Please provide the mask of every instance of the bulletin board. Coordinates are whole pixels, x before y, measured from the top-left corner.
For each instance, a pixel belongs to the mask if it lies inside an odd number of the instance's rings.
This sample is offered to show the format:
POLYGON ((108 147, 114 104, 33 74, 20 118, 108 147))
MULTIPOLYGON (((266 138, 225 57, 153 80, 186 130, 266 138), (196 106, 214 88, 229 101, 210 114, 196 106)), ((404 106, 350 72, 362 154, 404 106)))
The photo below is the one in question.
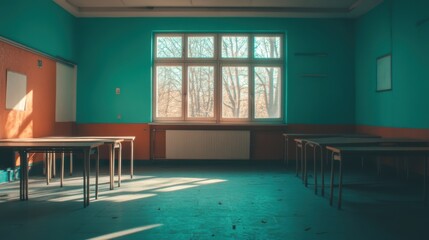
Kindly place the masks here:
POLYGON ((25 111, 26 106, 27 84, 27 76, 23 74, 7 70, 6 97, 6 109, 8 109, 20 111, 25 111))
POLYGON ((376 90, 377 92, 386 91, 392 90, 392 59, 391 54, 388 54, 377 58, 377 79, 376 90))

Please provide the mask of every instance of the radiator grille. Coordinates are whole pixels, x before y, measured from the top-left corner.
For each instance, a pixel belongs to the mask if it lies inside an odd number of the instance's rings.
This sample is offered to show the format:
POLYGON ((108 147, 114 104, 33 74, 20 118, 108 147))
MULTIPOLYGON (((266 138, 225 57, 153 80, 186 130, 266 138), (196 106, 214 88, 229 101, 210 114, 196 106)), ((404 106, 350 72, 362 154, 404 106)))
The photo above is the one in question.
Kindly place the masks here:
POLYGON ((166 130, 166 158, 169 159, 241 159, 245 160, 249 159, 250 153, 250 132, 248 131, 208 130, 166 130))

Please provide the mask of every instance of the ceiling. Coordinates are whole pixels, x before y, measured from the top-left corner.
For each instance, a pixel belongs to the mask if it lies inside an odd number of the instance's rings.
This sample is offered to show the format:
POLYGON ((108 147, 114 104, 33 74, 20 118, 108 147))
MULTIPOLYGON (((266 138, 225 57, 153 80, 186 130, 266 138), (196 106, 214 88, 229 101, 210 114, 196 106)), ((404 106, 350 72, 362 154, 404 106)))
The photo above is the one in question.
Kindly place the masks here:
POLYGON ((315 18, 352 18, 357 17, 367 12, 384 0, 53 0, 76 17, 284 17, 315 18))

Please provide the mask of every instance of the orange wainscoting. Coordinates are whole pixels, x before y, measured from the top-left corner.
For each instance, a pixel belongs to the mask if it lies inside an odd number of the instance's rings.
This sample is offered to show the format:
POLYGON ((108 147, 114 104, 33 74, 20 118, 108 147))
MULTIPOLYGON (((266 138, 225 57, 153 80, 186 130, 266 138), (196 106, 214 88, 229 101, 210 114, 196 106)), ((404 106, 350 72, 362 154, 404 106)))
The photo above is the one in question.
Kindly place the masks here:
MULTIPOLYGON (((57 125, 55 121, 56 81, 56 62, 50 59, 0 41, 0 138, 15 138, 36 137, 56 135, 57 125), (26 106, 25 111, 19 111, 6 109, 6 97, 7 71, 11 71, 23 74, 27 76, 27 85, 26 106), (42 61, 42 66, 38 66, 38 61, 42 61)), ((61 133, 68 133, 72 131, 70 123, 61 126, 61 133)), ((30 162, 34 160, 40 160, 39 155, 32 154, 30 157, 30 162)))
MULTIPOLYGON (((429 129, 424 129, 402 128, 376 127, 374 126, 364 126, 356 126, 356 131, 360 133, 367 134, 377 135, 382 137, 399 138, 409 138, 429 140, 429 129)), ((423 174, 423 163, 419 161, 415 162, 411 161, 410 166, 411 171, 423 174)), ((388 165, 393 166, 397 163, 388 158, 383 162, 388 165)))
MULTIPOLYGON (((150 139, 149 128, 148 124, 76 124, 76 136, 110 136, 108 135, 116 136, 135 136, 134 147, 134 160, 148 160, 150 157, 150 139)), ((128 143, 125 143, 123 147, 123 159, 129 159, 130 154, 129 149, 130 149, 128 143)), ((101 150, 101 158, 108 159, 108 152, 105 148, 101 150)))
POLYGON ((363 126, 356 126, 356 131, 360 133, 377 135, 380 136, 384 137, 405 138, 425 139, 429 139, 429 129, 424 129, 402 128, 391 128, 385 127, 363 126))

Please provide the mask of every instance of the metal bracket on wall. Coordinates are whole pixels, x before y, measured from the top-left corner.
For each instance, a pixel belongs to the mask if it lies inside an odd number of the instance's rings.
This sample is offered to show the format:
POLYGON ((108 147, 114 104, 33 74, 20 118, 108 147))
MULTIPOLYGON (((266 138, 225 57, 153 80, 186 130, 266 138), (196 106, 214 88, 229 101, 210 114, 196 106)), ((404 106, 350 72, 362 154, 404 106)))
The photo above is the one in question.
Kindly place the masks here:
POLYGON ((308 78, 327 78, 328 76, 328 74, 302 74, 301 77, 308 78))
POLYGON ((324 57, 328 56, 328 54, 324 52, 297 52, 293 55, 297 56, 310 57, 324 57))

